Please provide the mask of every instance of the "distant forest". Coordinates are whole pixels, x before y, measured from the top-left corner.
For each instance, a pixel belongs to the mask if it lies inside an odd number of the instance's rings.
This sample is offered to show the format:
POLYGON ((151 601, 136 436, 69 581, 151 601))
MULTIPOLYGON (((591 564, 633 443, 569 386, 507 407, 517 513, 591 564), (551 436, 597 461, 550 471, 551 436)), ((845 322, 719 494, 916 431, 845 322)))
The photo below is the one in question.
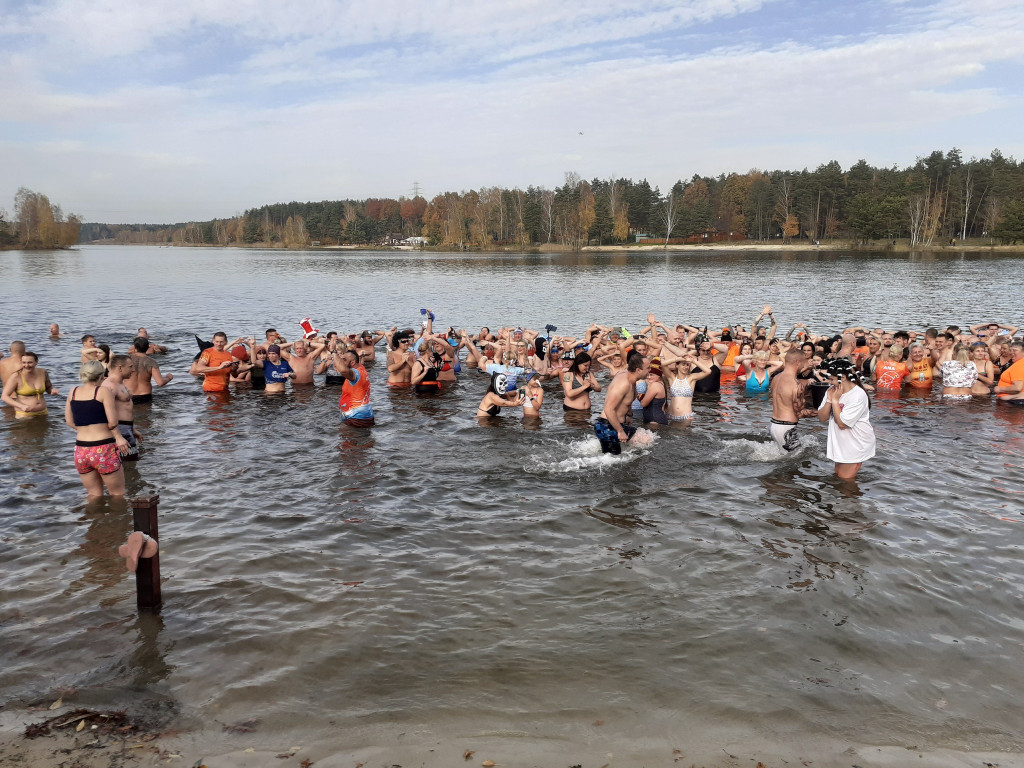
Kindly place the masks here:
POLYGON ((744 239, 770 241, 849 239, 859 241, 907 239, 913 248, 978 237, 1006 243, 1024 241, 1024 165, 994 150, 988 158, 964 160, 956 149, 931 152, 907 168, 876 168, 861 160, 845 171, 836 161, 801 171, 762 171, 678 180, 666 193, 646 182, 624 178, 587 180, 568 172, 561 187, 491 188, 440 194, 428 201, 424 197, 279 203, 249 209, 240 217, 165 225, 81 224, 81 242, 111 239, 122 243, 260 244, 299 248, 315 244, 387 244, 411 237, 425 238, 426 244, 458 248, 526 247, 549 242, 576 249, 588 244, 615 244, 644 238, 673 243, 744 239))

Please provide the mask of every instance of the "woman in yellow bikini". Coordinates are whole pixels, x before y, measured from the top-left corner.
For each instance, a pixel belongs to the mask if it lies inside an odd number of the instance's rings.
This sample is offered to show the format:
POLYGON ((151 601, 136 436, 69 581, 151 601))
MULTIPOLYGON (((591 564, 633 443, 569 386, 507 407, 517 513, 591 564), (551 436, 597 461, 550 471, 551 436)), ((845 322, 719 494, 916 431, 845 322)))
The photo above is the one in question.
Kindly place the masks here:
POLYGON ((14 371, 5 384, 2 395, 3 402, 13 407, 17 418, 24 418, 45 415, 47 409, 43 394, 54 396, 59 394, 58 390, 52 386, 46 370, 38 367, 38 356, 33 352, 25 351, 21 357, 22 367, 14 371))

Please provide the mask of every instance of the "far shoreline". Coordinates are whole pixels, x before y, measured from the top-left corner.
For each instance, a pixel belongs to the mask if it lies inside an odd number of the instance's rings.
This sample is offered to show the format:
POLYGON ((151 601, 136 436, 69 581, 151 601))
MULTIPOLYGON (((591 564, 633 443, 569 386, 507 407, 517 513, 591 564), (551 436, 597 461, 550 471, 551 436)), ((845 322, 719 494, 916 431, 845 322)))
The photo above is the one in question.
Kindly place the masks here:
POLYGON ((284 252, 343 251, 402 251, 432 253, 517 253, 540 254, 657 252, 664 251, 705 253, 710 252, 831 252, 908 254, 919 253, 988 253, 1004 255, 1024 255, 1024 244, 996 245, 973 243, 949 245, 911 246, 905 243, 889 244, 859 244, 852 241, 836 240, 817 244, 805 241, 788 243, 756 241, 736 241, 700 244, 663 244, 633 243, 584 246, 577 251, 567 246, 552 244, 501 247, 491 249, 469 248, 461 249, 439 246, 344 244, 288 248, 278 243, 233 243, 225 245, 202 243, 126 243, 109 239, 84 242, 77 245, 105 245, 158 247, 223 248, 233 248, 257 250, 276 250, 284 252))

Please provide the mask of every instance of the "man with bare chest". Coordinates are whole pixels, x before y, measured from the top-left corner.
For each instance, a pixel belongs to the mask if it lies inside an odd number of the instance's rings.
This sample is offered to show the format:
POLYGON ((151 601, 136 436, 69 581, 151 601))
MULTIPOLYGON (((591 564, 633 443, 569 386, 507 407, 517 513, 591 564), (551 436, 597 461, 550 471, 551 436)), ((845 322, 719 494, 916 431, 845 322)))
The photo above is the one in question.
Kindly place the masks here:
POLYGON ((313 378, 315 362, 325 347, 325 341, 317 339, 311 343, 301 339, 289 344, 281 345, 281 356, 289 362, 295 374, 292 381, 293 385, 312 385, 314 382, 313 378), (285 347, 291 347, 291 354, 284 352, 285 347))
POLYGON ((805 408, 805 384, 796 378, 804 362, 803 352, 798 348, 792 348, 785 354, 783 370, 772 379, 770 387, 772 403, 772 414, 769 434, 781 449, 788 452, 797 448, 797 437, 796 426, 801 415, 810 415, 815 412, 805 408))
POLYGON ((173 374, 162 375, 158 365, 148 356, 149 340, 144 337, 136 337, 133 342, 133 347, 129 359, 132 363, 134 368, 134 375, 130 377, 125 377, 126 385, 131 395, 133 402, 137 404, 152 402, 152 391, 154 382, 159 386, 164 386, 173 379, 173 374))
POLYGON ((135 367, 129 355, 116 355, 111 360, 107 377, 100 386, 112 392, 114 396, 116 417, 118 421, 118 430, 128 443, 130 452, 121 456, 122 462, 138 460, 139 456, 138 446, 139 438, 134 428, 133 403, 133 397, 125 383, 135 375, 135 367))

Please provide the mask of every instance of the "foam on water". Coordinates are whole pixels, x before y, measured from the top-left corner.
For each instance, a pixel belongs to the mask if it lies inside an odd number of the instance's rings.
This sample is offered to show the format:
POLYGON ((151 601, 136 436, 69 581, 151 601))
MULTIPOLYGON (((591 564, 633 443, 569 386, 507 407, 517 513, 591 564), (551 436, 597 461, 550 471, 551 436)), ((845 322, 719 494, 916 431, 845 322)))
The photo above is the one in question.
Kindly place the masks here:
POLYGON ((527 471, 541 473, 564 474, 583 473, 595 470, 602 472, 610 468, 633 462, 649 454, 660 437, 649 430, 639 427, 633 438, 624 446, 621 455, 606 454, 602 452, 600 443, 595 436, 570 441, 567 447, 562 443, 549 446, 524 467, 527 471))
POLYGON ((744 438, 721 439, 711 438, 718 446, 715 458, 724 463, 749 462, 768 463, 796 457, 812 456, 824 453, 824 442, 807 433, 798 437, 797 446, 793 451, 787 452, 778 447, 774 440, 756 440, 744 438))

